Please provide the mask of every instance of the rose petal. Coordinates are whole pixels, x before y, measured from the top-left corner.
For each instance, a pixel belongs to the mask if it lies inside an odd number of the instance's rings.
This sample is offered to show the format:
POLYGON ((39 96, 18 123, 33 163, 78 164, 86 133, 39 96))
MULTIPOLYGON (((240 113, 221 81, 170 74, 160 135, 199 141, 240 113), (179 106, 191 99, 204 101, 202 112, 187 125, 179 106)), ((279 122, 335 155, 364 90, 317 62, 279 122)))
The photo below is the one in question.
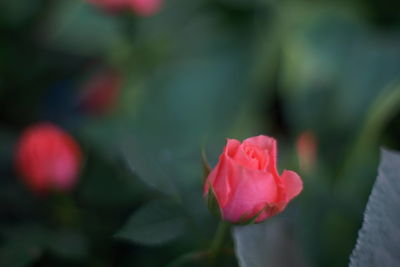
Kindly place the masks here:
POLYGON ((274 138, 263 135, 261 135, 257 136, 248 138, 243 141, 244 144, 248 143, 253 144, 265 150, 272 151, 275 153, 274 156, 276 156, 276 151, 277 151, 276 146, 277 148, 276 141, 274 138))
POLYGON ((228 157, 234 158, 241 144, 240 141, 239 141, 235 139, 227 139, 227 143, 225 147, 224 146, 224 151, 223 155, 227 156, 228 157))
POLYGON ((254 137, 248 138, 243 141, 244 144, 252 144, 258 146, 263 149, 268 153, 269 157, 269 163, 267 167, 266 165, 266 169, 273 173, 273 175, 274 175, 278 176, 277 167, 277 143, 275 139, 274 138, 263 135, 259 135, 254 137))
POLYGON ((231 191, 231 188, 236 181, 231 180, 235 177, 231 175, 232 173, 229 159, 235 155, 237 150, 240 145, 240 141, 233 139, 228 139, 227 144, 224 148, 224 152, 220 155, 218 163, 210 173, 206 180, 204 188, 204 195, 208 194, 209 185, 212 185, 216 194, 219 205, 225 205, 231 191))
POLYGON ((137 15, 144 16, 149 16, 154 14, 158 12, 161 8, 162 4, 162 0, 130 0, 126 1, 128 2, 137 15))
POLYGON ((210 184, 212 186, 216 195, 217 200, 220 206, 224 205, 228 200, 231 190, 231 186, 229 180, 230 178, 228 172, 229 174, 229 167, 225 166, 225 158, 222 154, 217 165, 211 172, 207 179, 207 181, 205 185, 205 194, 207 194, 209 189, 210 184))
POLYGON ((234 158, 236 162, 246 168, 261 170, 265 170, 268 165, 269 155, 263 150, 261 150, 257 147, 253 145, 242 144, 238 148, 234 158))
POLYGON ((299 176, 296 172, 292 171, 285 170, 282 174, 281 179, 283 180, 286 190, 286 201, 288 202, 295 197, 302 191, 303 187, 303 183, 299 176))
POLYGON ((237 222, 245 216, 249 217, 253 216, 259 211, 254 208, 266 206, 264 204, 275 202, 277 195, 277 187, 274 179, 271 174, 254 170, 242 168, 241 166, 235 165, 235 175, 242 178, 237 186, 233 188, 230 196, 226 205, 221 207, 224 219, 233 222, 237 222))

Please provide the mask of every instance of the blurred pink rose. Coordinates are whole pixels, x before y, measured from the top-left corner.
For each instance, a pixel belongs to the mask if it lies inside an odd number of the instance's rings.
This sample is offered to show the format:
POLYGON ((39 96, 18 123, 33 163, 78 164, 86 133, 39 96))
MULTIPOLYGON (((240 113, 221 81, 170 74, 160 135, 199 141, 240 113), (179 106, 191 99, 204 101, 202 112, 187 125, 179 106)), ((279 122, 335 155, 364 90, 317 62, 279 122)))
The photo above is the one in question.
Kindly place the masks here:
POLYGON ((51 190, 58 191, 66 191, 72 189, 76 183, 81 162, 82 154, 80 148, 71 136, 53 124, 47 123, 40 123, 26 129, 21 136, 16 149, 16 167, 26 185, 33 191, 39 193, 46 193, 51 190))
POLYGON ((78 102, 79 108, 84 110, 84 111, 93 115, 101 115, 106 113, 112 110, 115 106, 117 102, 120 92, 120 88, 122 84, 122 78, 119 72, 115 70, 111 69, 105 69, 98 72, 94 75, 88 79, 88 81, 83 84, 82 89, 82 93, 78 102))
POLYGON ((130 4, 131 7, 136 14, 142 16, 150 16, 155 14, 158 13, 161 8, 163 1, 164 0, 128 0, 130 4))
POLYGON ((256 216, 255 222, 260 222, 280 212, 285 208, 289 201, 299 194, 302 190, 303 186, 302 181, 297 173, 285 170, 281 175, 278 174, 276 165, 277 159, 277 147, 275 138, 261 135, 249 138, 240 143, 237 139, 228 139, 227 144, 224 149, 215 168, 211 172, 206 180, 204 190, 205 195, 209 194, 210 187, 212 187, 222 215, 224 220, 234 223, 240 223, 252 219, 256 216))
POLYGON ((309 172, 314 168, 317 156, 317 141, 315 135, 310 131, 304 131, 298 136, 296 144, 297 152, 299 160, 300 167, 303 171, 308 172, 309 172))
POLYGON ((150 16, 155 14, 159 12, 163 3, 163 0, 86 0, 101 7, 111 12, 119 11, 125 9, 131 9, 135 13, 140 16, 150 16))

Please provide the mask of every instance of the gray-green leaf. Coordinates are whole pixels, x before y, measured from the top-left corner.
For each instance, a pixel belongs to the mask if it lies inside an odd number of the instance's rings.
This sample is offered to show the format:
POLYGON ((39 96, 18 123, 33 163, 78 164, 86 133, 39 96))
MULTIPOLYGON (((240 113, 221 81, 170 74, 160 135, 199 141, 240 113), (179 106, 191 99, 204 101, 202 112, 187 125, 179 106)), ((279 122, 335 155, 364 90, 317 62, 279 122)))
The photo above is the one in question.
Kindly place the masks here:
POLYGON ((382 149, 381 156, 381 160, 378 172, 378 176, 369 198, 364 216, 364 221, 360 231, 356 246, 350 258, 350 267, 367 267, 390 266, 400 266, 400 257, 399 253, 400 245, 400 223, 400 153, 382 149))
POLYGON ((273 218, 262 223, 243 226, 235 226, 233 229, 233 236, 235 244, 235 251, 240 267, 266 267, 270 266, 289 267, 294 266, 298 267, 305 266, 310 266, 305 261, 299 248, 299 246, 289 230, 287 224, 283 219, 273 218))

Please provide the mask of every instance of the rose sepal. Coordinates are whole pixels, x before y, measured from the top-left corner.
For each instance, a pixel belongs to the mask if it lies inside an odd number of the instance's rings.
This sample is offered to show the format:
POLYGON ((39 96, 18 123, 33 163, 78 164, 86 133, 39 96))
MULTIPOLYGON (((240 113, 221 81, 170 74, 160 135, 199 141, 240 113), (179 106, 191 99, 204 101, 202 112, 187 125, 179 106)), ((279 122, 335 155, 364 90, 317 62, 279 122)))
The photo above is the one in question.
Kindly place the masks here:
POLYGON ((236 225, 242 226, 252 224, 258 223, 256 221, 259 216, 268 208, 269 204, 266 204, 261 210, 254 215, 249 218, 247 213, 242 215, 238 222, 234 223, 236 225))
POLYGON ((203 172, 203 181, 207 181, 206 180, 209 175, 211 171, 212 170, 207 158, 207 156, 204 148, 202 148, 201 153, 201 157, 203 172))
POLYGON ((207 194, 205 198, 206 198, 207 205, 210 212, 217 217, 221 219, 222 219, 222 212, 219 205, 217 200, 216 195, 212 186, 211 187, 211 183, 209 183, 209 189, 207 194))
MULTIPOLYGON (((218 217, 218 218, 222 218, 221 214, 222 214, 213 188, 210 182, 208 182, 208 185, 209 189, 207 193, 205 198, 207 203, 208 208, 212 214, 218 217)), ((201 152, 201 158, 203 170, 204 180, 205 182, 211 171, 211 168, 209 162, 208 162, 205 150, 204 151, 204 147, 201 152)))

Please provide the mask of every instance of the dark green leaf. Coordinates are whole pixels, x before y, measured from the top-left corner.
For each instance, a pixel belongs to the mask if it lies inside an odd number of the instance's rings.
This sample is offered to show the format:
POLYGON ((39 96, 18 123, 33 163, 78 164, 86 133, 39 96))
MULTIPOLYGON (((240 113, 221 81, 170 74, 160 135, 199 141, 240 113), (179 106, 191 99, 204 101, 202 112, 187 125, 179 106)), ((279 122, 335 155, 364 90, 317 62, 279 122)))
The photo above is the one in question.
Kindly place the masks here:
POLYGON ((82 54, 90 54, 107 51, 119 43, 121 40, 118 29, 118 24, 115 18, 100 12, 94 6, 83 1, 68 1, 60 1, 55 5, 56 7, 49 20, 47 32, 47 41, 51 44, 64 50, 82 54))
POLYGON ((6 227, 2 228, 4 241, 0 249, 0 266, 15 267, 29 266, 37 260, 43 253, 46 247, 48 231, 45 229, 37 225, 20 225, 12 228, 6 227))
POLYGON ((179 211, 176 206, 164 200, 156 200, 147 204, 142 207, 130 217, 128 221, 125 225, 115 236, 122 238, 146 245, 159 245, 173 240, 179 237, 185 231, 185 219, 181 216, 179 211))
POLYGON ((48 247, 51 251, 61 257, 71 259, 79 259, 85 257, 88 253, 88 246, 87 241, 84 236, 79 233, 74 231, 65 230, 63 231, 54 232, 50 238, 49 242, 48 247))

